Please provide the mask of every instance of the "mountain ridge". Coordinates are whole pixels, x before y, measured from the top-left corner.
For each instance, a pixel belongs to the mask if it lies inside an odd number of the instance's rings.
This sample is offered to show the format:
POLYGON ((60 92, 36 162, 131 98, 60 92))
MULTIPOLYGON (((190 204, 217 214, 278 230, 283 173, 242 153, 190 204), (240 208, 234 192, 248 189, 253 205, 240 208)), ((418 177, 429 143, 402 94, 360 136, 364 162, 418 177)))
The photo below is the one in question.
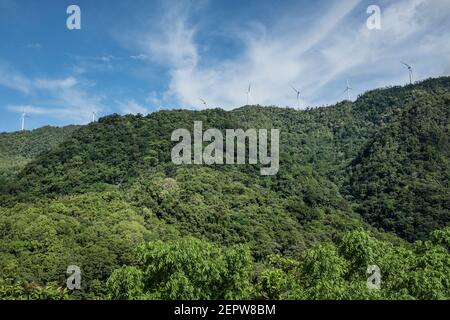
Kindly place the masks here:
MULTIPOLYGON (((75 194, 88 190, 126 183, 132 184, 140 175, 163 170, 169 176, 178 170, 170 161, 170 133, 177 128, 191 128, 194 121, 203 121, 205 129, 211 126, 222 130, 230 128, 281 128, 280 152, 280 173, 272 179, 249 177, 249 179, 270 184, 270 188, 285 198, 294 197, 288 190, 303 190, 302 185, 291 180, 296 176, 295 168, 302 172, 309 168, 314 172, 320 172, 318 179, 332 184, 322 190, 325 195, 333 190, 349 199, 357 199, 352 204, 363 217, 377 227, 400 234, 409 240, 424 239, 427 232, 439 225, 448 223, 448 209, 444 194, 440 195, 438 212, 428 216, 432 220, 417 237, 417 230, 422 230, 418 221, 427 214, 422 211, 412 224, 417 226, 405 232, 410 225, 395 226, 395 222, 380 222, 378 218, 396 215, 397 205, 388 213, 381 213, 387 206, 370 213, 361 208, 361 202, 370 207, 368 198, 361 191, 367 180, 366 174, 370 171, 371 148, 387 144, 378 140, 411 138, 415 148, 420 145, 422 157, 425 149, 433 147, 433 152, 440 163, 429 176, 444 182, 443 189, 448 190, 449 149, 448 134, 450 77, 425 80, 415 85, 371 90, 362 95, 354 102, 344 101, 334 106, 304 110, 272 107, 248 106, 229 111, 214 109, 198 111, 165 111, 146 116, 112 115, 101 118, 98 122, 77 128, 71 137, 31 162, 19 173, 15 182, 6 193, 15 194, 33 194, 41 196, 75 194), (435 137, 439 142, 425 140, 425 135, 435 137), (58 179, 50 183, 46 180, 49 175, 58 179), (427 128, 429 132, 417 130, 420 125, 427 128), (71 172, 76 172, 76 178, 67 175, 71 172), (408 127, 409 132, 399 136, 408 127), (357 166, 366 166, 358 170, 357 166)), ((228 172, 236 170, 251 175, 255 168, 247 165, 242 167, 214 166, 214 170, 228 172)), ((373 168, 371 187, 383 173, 373 168)), ((407 219, 405 208, 401 208, 403 217, 407 219)), ((310 205, 314 206, 317 200, 309 200, 310 205)), ((392 192, 387 198, 393 202, 392 192)), ((427 200, 431 209, 435 206, 427 200)), ((408 149, 403 156, 408 157, 408 149)), ((427 171, 430 165, 425 163, 427 171)))

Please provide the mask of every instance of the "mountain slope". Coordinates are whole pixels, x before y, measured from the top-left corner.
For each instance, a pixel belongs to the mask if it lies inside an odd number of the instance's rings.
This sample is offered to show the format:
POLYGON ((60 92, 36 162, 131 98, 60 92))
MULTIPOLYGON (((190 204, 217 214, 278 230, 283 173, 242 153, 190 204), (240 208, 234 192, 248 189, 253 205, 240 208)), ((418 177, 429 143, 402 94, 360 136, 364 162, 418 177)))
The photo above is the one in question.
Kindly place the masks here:
POLYGON ((394 231, 408 240, 425 239, 430 231, 448 224, 450 215, 450 95, 448 77, 425 82, 415 86, 409 86, 409 92, 403 88, 396 88, 383 91, 373 92, 361 98, 359 102, 361 111, 366 104, 376 110, 386 109, 381 116, 372 111, 367 112, 380 127, 368 141, 353 162, 349 171, 347 187, 351 196, 355 198, 358 204, 356 211, 372 224, 385 230, 394 231))
POLYGON ((49 150, 59 144, 71 135, 79 126, 68 126, 60 128, 47 126, 30 131, 25 131, 9 133, 0 133, 0 175, 1 179, 5 179, 21 170, 26 164, 37 157, 41 153, 49 150))
POLYGON ((102 191, 114 186, 128 190, 145 177, 149 179, 160 176, 177 180, 180 170, 195 170, 190 166, 181 169, 170 162, 170 133, 177 128, 192 128, 194 121, 203 121, 203 128, 280 128, 280 171, 275 177, 261 177, 256 166, 213 166, 211 172, 218 178, 223 174, 233 177, 242 175, 242 179, 253 191, 259 185, 276 193, 285 203, 285 209, 302 221, 311 221, 329 211, 340 211, 352 215, 354 209, 373 225, 398 234, 409 240, 424 239, 430 231, 449 222, 449 108, 450 78, 439 78, 408 86, 374 90, 363 95, 354 103, 344 102, 334 106, 303 111, 258 106, 246 107, 227 112, 218 109, 201 111, 166 111, 146 116, 109 116, 76 131, 71 138, 49 151, 42 154, 19 174, 17 180, 3 189, 3 198, 31 200, 35 197, 48 197, 92 191, 102 191))

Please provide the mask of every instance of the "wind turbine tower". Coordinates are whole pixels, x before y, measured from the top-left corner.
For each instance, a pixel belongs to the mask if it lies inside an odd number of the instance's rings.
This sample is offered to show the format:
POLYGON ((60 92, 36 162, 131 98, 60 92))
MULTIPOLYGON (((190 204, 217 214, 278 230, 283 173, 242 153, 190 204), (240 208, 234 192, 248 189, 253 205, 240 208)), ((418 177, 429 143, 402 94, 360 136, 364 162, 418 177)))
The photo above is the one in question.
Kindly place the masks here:
POLYGON ((347 80, 346 90, 345 88, 344 93, 346 92, 347 93, 347 97, 350 102, 350 90, 354 89, 351 87, 350 88, 349 81, 347 80))
POLYGON ((25 129, 25 119, 27 116, 25 112, 22 112, 21 117, 21 131, 24 131, 25 129))
POLYGON ((95 122, 97 114, 94 112, 92 112, 92 122, 95 122))
POLYGON ((249 105, 250 98, 251 94, 251 82, 250 82, 248 87, 247 94, 247 105, 249 105))
POLYGON ((404 62, 400 62, 408 69, 410 84, 412 84, 413 78, 413 72, 412 67, 408 64, 404 62))

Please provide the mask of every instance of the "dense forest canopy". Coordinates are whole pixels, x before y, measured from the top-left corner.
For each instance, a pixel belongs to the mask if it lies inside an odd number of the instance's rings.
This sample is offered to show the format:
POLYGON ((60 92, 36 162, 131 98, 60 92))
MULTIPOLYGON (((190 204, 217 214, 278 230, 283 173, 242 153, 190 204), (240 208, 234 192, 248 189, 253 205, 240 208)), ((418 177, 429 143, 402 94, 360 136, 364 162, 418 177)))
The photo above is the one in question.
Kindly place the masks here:
POLYGON ((12 176, 20 171, 24 165, 34 159, 40 154, 59 144, 69 137, 79 126, 68 126, 60 128, 47 126, 31 131, 24 131, 9 133, 0 133, 0 181, 2 185, 7 177, 12 176))
POLYGON ((67 298, 144 299, 450 299, 450 227, 450 77, 441 77, 411 85, 374 90, 361 95, 355 102, 345 101, 332 106, 300 110, 273 107, 247 106, 230 111, 211 109, 200 111, 174 110, 134 116, 109 115, 90 125, 59 128, 46 127, 31 131, 0 134, 0 299, 63 299, 67 298), (171 132, 179 127, 192 131, 194 121, 202 121, 204 128, 280 129, 280 169, 276 176, 260 176, 258 165, 174 165, 171 161, 171 132), (64 288, 68 265, 77 265, 82 269, 83 289, 70 292, 64 288), (366 285, 368 265, 378 265, 382 275, 381 290, 369 290, 366 285))

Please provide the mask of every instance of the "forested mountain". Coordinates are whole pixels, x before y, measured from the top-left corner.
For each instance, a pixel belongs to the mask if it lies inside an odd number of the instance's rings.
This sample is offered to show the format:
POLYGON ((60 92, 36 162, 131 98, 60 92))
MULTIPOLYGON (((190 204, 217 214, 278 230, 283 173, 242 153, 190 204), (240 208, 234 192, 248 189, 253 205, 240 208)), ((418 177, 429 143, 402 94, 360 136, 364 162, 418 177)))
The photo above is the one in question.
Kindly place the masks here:
POLYGON ((177 110, 157 112, 144 117, 111 115, 85 126, 0 135, 1 165, 9 170, 1 186, 0 229, 0 298, 67 298, 67 291, 56 289, 64 284, 67 265, 78 265, 83 271, 83 290, 70 293, 71 298, 155 299, 197 298, 202 299, 255 298, 288 299, 391 298, 450 299, 449 219, 450 215, 450 77, 442 77, 407 86, 373 90, 362 95, 355 102, 345 101, 332 106, 299 111, 288 108, 247 106, 227 112, 220 109, 197 111, 177 110), (280 129, 280 168, 276 176, 260 176, 259 165, 176 165, 171 162, 171 132, 179 127, 193 131, 193 121, 202 121, 204 129, 280 129), (367 265, 378 265, 382 271, 383 283, 381 290, 366 289, 367 265), (22 158, 27 163, 17 174, 6 161, 22 158))
POLYGON ((37 157, 41 153, 49 150, 53 147, 59 144, 71 135, 78 127, 73 125, 60 128, 47 126, 31 131, 24 131, 9 133, 0 133, 0 180, 4 185, 4 179, 16 173, 24 167, 29 162, 37 157))

